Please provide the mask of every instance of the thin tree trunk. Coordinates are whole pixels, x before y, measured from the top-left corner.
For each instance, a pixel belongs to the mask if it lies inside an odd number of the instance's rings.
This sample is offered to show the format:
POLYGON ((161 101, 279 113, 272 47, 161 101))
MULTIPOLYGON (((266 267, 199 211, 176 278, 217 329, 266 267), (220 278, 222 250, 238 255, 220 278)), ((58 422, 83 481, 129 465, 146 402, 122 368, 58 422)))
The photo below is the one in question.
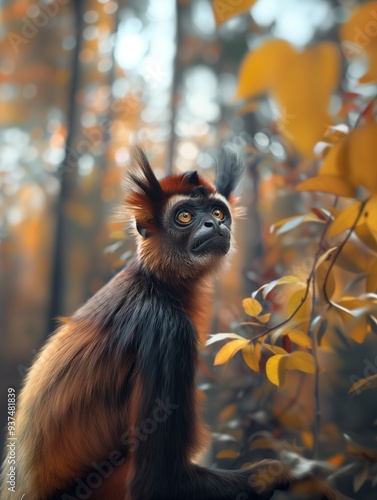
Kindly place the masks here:
POLYGON ((168 144, 167 170, 166 175, 171 175, 174 170, 174 160, 176 145, 176 136, 175 129, 177 114, 177 108, 179 93, 178 91, 181 78, 181 74, 182 70, 180 60, 180 50, 183 34, 183 29, 182 24, 185 6, 183 6, 180 1, 176 2, 175 22, 176 28, 175 38, 176 42, 175 45, 176 49, 173 64, 173 74, 171 94, 171 114, 170 125, 171 129, 170 134, 170 140, 168 144))
POLYGON ((52 259, 50 303, 48 308, 47 335, 53 331, 56 326, 56 318, 64 313, 65 267, 64 263, 65 251, 66 221, 64 213, 64 209, 75 184, 77 173, 77 156, 74 152, 74 139, 79 118, 79 108, 76 102, 76 97, 80 82, 80 64, 79 57, 82 45, 83 19, 83 15, 85 11, 85 0, 72 0, 71 4, 72 8, 72 15, 75 26, 76 44, 73 52, 72 65, 72 73, 69 91, 67 114, 67 135, 65 149, 65 157, 59 168, 58 173, 61 181, 59 193, 56 204, 56 216, 55 245, 52 259))
MULTIPOLYGON (((108 147, 111 139, 110 132, 110 126, 107 126, 104 130, 102 141, 105 147, 104 151, 99 160, 99 170, 97 176, 95 185, 91 193, 91 197, 93 201, 92 206, 95 214, 93 225, 91 229, 92 236, 88 250, 88 258, 90 263, 88 267, 88 272, 86 278, 86 284, 84 292, 88 298, 93 292, 91 282, 93 277, 101 278, 101 273, 105 266, 98 266, 98 262, 103 262, 104 256, 104 250, 103 246, 104 238, 102 238, 104 230, 104 220, 107 214, 104 208, 104 204, 101 200, 101 192, 104 174, 108 165, 108 147)), ((115 52, 119 22, 119 13, 121 9, 119 8, 114 15, 112 34, 114 37, 114 44, 112 54, 112 66, 106 76, 108 85, 111 89, 116 73, 116 67, 115 52)), ((111 103, 111 96, 110 103, 108 108, 104 117, 107 123, 111 123, 114 118, 111 103)))

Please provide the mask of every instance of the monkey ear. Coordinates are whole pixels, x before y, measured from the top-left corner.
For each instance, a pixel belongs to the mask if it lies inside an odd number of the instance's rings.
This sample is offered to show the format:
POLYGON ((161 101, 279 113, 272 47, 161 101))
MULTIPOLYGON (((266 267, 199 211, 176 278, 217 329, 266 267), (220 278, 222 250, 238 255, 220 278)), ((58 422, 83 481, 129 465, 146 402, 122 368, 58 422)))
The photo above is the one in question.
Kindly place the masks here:
POLYGON ((228 199, 236 187, 245 169, 245 165, 241 156, 234 150, 228 147, 222 147, 218 156, 216 172, 216 176, 214 184, 218 192, 227 199, 228 199))
POLYGON ((137 228, 142 228, 147 232, 147 226, 153 226, 158 221, 165 203, 165 195, 161 186, 154 173, 144 150, 141 147, 137 146, 132 149, 131 154, 133 162, 126 172, 123 184, 126 192, 125 202, 136 220, 137 228))

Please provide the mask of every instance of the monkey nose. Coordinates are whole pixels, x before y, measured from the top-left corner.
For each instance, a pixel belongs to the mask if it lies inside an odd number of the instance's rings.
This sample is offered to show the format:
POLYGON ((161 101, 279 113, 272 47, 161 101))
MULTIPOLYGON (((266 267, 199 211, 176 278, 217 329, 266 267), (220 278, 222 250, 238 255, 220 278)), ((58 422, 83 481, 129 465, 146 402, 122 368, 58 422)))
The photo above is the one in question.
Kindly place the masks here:
POLYGON ((210 220, 208 220, 204 222, 204 226, 208 228, 214 227, 214 221, 210 220))

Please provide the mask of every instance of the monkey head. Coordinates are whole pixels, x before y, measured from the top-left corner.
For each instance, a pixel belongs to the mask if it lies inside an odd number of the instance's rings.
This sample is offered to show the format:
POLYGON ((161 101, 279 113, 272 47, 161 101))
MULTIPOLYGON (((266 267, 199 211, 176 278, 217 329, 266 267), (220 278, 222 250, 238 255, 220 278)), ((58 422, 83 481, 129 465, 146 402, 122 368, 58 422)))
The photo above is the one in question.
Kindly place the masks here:
POLYGON ((223 148, 220 152, 214 184, 209 183, 194 171, 172 175, 158 181, 143 150, 137 147, 133 152, 134 164, 127 172, 124 184, 126 191, 125 201, 129 219, 133 220, 139 257, 147 269, 166 279, 178 279, 194 277, 204 273, 214 271, 233 247, 232 223, 236 213, 232 206, 235 201, 233 192, 243 171, 243 163, 237 154, 229 148, 223 148))

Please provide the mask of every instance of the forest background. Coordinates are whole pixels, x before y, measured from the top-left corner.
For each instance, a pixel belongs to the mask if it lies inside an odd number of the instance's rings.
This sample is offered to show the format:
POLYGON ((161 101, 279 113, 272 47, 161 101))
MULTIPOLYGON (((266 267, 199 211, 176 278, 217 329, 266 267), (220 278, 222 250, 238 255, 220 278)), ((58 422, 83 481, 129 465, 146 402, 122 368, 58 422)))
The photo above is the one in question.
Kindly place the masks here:
POLYGON ((0 425, 5 428, 7 389, 14 386, 16 393, 37 350, 56 326, 56 317, 70 314, 126 264, 134 250, 132 238, 112 214, 122 202, 121 180, 133 144, 142 143, 158 176, 195 169, 212 181, 216 155, 222 144, 243 152, 247 168, 238 193, 246 216, 237 223, 237 250, 230 268, 217 284, 213 307, 208 312, 212 337, 201 358, 199 387, 207 410, 205 417, 215 432, 209 462, 224 467, 239 467, 266 456, 277 456, 301 471, 314 471, 349 498, 375 500, 377 488, 376 396, 377 378, 377 146, 376 101, 377 85, 377 1, 347 0, 73 0, 2 0, 0 12, 0 296, 1 300, 0 425))

